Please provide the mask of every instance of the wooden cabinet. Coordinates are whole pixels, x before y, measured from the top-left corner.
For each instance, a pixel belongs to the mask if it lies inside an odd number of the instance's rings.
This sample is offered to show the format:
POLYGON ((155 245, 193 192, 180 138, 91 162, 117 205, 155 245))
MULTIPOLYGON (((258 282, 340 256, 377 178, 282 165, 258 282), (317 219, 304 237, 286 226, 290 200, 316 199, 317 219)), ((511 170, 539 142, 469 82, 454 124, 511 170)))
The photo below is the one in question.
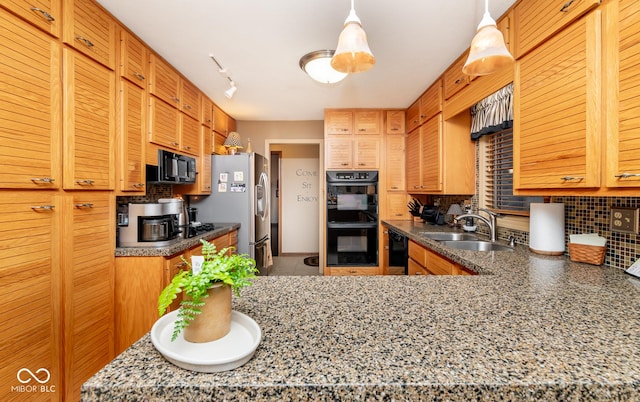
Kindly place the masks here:
POLYGON ((64 195, 62 235, 64 241, 62 245, 62 277, 64 300, 64 334, 65 400, 80 400, 80 386, 91 376, 114 358, 114 258, 113 251, 115 247, 115 196, 110 192, 77 192, 64 195))
POLYGON ((516 101, 514 105, 514 189, 578 189, 599 187, 601 175, 601 125, 602 105, 600 56, 601 40, 601 11, 596 10, 567 27, 562 33, 553 37, 517 61, 514 94, 516 101))
POLYGON ((115 70, 116 38, 116 24, 114 19, 95 1, 78 0, 64 0, 63 13, 64 11, 63 41, 77 50, 101 64, 112 70, 115 70))
POLYGON ((385 140, 385 146, 386 150, 385 155, 385 161, 386 191, 404 191, 406 187, 405 158, 405 135, 398 136, 394 135, 392 136, 387 136, 385 140))
POLYGON ((198 88, 194 85, 185 79, 181 79, 181 89, 180 94, 181 98, 180 107, 181 111, 192 118, 199 121, 201 117, 201 94, 198 88))
POLYGON ((385 134, 389 135, 398 134, 405 134, 406 121, 405 112, 402 110, 388 110, 384 112, 385 114, 385 134))
MULTIPOLYGON (((62 162, 60 120, 61 85, 60 78, 60 48, 56 40, 0 8, 0 34, 4 38, 0 43, 0 75, 4 84, 0 87, 0 142, 0 188, 29 189, 52 189, 59 188, 62 182, 62 162)), ((4 3, 15 6, 17 2, 4 3)))
POLYGON ((148 77, 149 51, 145 45, 141 41, 124 29, 120 29, 120 76, 128 80, 141 88, 147 89, 148 77))
POLYGON ((179 148, 182 153, 186 153, 198 156, 201 154, 200 124, 198 120, 192 118, 182 113, 181 117, 180 144, 179 148))
POLYGON ((443 110, 443 100, 442 79, 438 78, 409 108, 407 111, 406 119, 407 131, 411 132, 422 124, 429 120, 443 110))
POLYGON ((385 196, 386 198, 386 211, 384 217, 385 219, 396 220, 410 220, 411 216, 408 210, 407 204, 409 200, 405 192, 387 192, 385 196))
POLYGON ((381 134, 383 131, 382 127, 383 125, 383 116, 381 110, 356 110, 353 117, 354 125, 354 134, 381 134))
POLYGON ((366 138, 356 138, 354 141, 354 160, 353 167, 356 169, 372 170, 380 168, 380 150, 382 142, 380 138, 374 138, 368 137, 366 138))
POLYGON ((431 250, 426 248, 409 239, 408 249, 409 259, 408 269, 409 267, 409 275, 474 275, 475 273, 431 250))
POLYGON ((325 140, 325 153, 326 157, 325 164, 325 169, 353 169, 374 170, 379 168, 380 164, 380 155, 381 139, 378 137, 366 137, 362 137, 353 139, 351 137, 345 138, 330 138, 325 140))
POLYGON ((470 81, 470 77, 462 72, 462 69, 468 56, 468 49, 445 71, 443 75, 444 97, 445 100, 450 98, 468 85, 470 81))
POLYGON ((60 243, 61 206, 56 192, 46 191, 2 191, 0 207, 0 242, 3 246, 3 261, 0 265, 0 300, 4 301, 0 320, 4 323, 2 331, 3 345, 0 349, 0 383, 4 385, 0 393, 7 400, 32 397, 36 394, 9 394, 10 385, 21 385, 15 378, 21 368, 40 369, 45 368, 51 376, 46 385, 55 387, 57 392, 49 395, 39 394, 43 397, 48 396, 50 400, 62 400, 63 380, 62 351, 61 346, 62 334, 60 243))
POLYGON ((6 0, 2 2, 1 7, 8 9, 33 25, 55 37, 59 37, 60 33, 62 17, 61 8, 61 0, 40 0, 36 4, 32 2, 23 0, 6 0))
POLYGON ((325 275, 338 276, 364 276, 377 275, 377 267, 332 267, 325 269, 331 272, 325 274, 325 275))
POLYGON ((214 131, 220 134, 226 138, 230 132, 229 127, 227 114, 220 108, 214 104, 213 107, 213 127, 214 131))
POLYGON ((120 79, 117 99, 118 109, 118 115, 116 133, 118 151, 116 155, 116 160, 118 185, 117 187, 120 192, 136 192, 145 193, 146 172, 145 165, 146 124, 147 98, 146 91, 131 81, 120 79))
POLYGON ((515 41, 514 52, 514 57, 519 58, 575 20, 591 9, 599 5, 601 0, 575 0, 570 1, 562 0, 539 0, 535 1, 519 1, 514 8, 515 41))
POLYGON ((175 69, 152 51, 150 55, 150 74, 149 93, 162 100, 177 109, 180 107, 180 97, 181 79, 178 73, 175 69))
POLYGON ((197 162, 197 171, 196 184, 190 185, 183 185, 179 187, 183 192, 183 194, 195 194, 199 195, 206 194, 211 194, 212 185, 211 174, 211 159, 212 145, 211 141, 213 136, 210 128, 202 124, 200 130, 201 152, 197 162))
POLYGON ((200 123, 212 129, 213 121, 213 103, 207 96, 203 95, 201 97, 201 106, 200 111, 201 109, 200 123))
MULTIPOLYGON (((115 257, 115 353, 120 353, 149 331, 158 318, 157 301, 161 292, 168 284, 177 271, 188 268, 181 258, 189 259, 191 255, 198 255, 201 245, 193 247, 193 248, 169 257, 156 256, 152 257, 115 257)), ((224 248, 228 245, 237 243, 237 229, 209 241, 224 248)), ((177 307, 177 302, 173 307, 177 307)))
POLYGON ((352 135, 354 132, 353 125, 354 121, 353 110, 329 109, 325 110, 324 121, 324 129, 325 135, 352 135))
POLYGON ((430 275, 429 271, 428 271, 422 266, 410 258, 408 261, 408 275, 412 276, 415 275, 430 275))
POLYGON ((442 191, 441 164, 442 130, 442 115, 438 114, 408 135, 407 146, 407 191, 411 193, 438 192, 442 191))
POLYGON ((113 72, 71 49, 64 48, 63 53, 64 90, 63 108, 64 118, 63 123, 64 165, 63 184, 65 189, 88 189, 97 190, 114 189, 115 177, 114 173, 115 109, 115 83, 113 72))
POLYGON ((149 119, 149 141, 158 145, 177 150, 180 144, 180 134, 181 120, 180 111, 170 106, 166 103, 153 97, 149 97, 150 108, 149 119))
POLYGON ((219 155, 223 155, 227 154, 227 151, 224 145, 226 138, 227 137, 222 134, 217 132, 213 132, 212 137, 212 153, 215 154, 219 155))
POLYGON ((349 169, 353 168, 353 142, 350 137, 345 138, 333 138, 325 139, 325 157, 326 155, 325 166, 326 169, 349 169))
POLYGON ((607 101, 605 109, 607 114, 605 131, 606 135, 606 152, 605 185, 609 188, 629 188, 640 187, 640 161, 638 157, 640 150, 640 99, 637 95, 640 91, 640 82, 638 68, 640 64, 640 33, 638 29, 640 25, 640 1, 613 1, 607 4, 607 15, 604 32, 605 46, 604 54, 608 64, 616 67, 604 70, 609 74, 604 81, 607 101))

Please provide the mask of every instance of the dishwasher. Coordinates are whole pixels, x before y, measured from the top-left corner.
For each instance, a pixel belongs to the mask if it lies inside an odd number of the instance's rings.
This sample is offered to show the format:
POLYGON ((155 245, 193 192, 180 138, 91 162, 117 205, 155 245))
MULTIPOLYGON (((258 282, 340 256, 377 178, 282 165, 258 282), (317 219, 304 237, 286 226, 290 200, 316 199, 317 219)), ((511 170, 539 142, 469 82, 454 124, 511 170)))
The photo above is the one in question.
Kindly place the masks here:
POLYGON ((408 238, 401 233, 390 228, 388 230, 388 267, 402 267, 406 276, 408 273, 408 238))

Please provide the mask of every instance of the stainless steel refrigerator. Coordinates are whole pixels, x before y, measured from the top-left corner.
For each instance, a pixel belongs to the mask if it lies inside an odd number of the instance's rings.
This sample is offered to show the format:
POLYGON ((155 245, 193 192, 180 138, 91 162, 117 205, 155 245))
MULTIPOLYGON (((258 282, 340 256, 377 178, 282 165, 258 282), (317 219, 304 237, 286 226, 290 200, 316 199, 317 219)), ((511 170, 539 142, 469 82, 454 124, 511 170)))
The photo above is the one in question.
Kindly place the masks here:
POLYGON ((191 206, 198 208, 198 219, 202 222, 236 222, 240 223, 238 235, 238 252, 242 254, 248 254, 251 258, 255 259, 261 275, 267 275, 270 258, 270 245, 269 241, 270 231, 268 158, 255 153, 240 153, 235 155, 212 155, 212 194, 199 200, 192 200, 191 206))

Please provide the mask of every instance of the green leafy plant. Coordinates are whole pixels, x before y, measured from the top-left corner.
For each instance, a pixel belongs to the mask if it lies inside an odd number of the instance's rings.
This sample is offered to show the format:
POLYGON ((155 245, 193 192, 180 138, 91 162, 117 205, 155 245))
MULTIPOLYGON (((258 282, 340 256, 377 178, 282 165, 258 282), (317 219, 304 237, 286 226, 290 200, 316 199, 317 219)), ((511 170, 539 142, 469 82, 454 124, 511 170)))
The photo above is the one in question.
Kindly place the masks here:
MULTIPOLYGON (((207 291, 213 285, 222 283, 230 286, 236 295, 240 297, 240 289, 252 284, 251 279, 255 278, 257 273, 256 262, 245 254, 231 254, 227 251, 234 251, 233 246, 217 251, 214 244, 202 239, 202 254, 204 258, 201 271, 194 275, 192 269, 183 270, 178 273, 161 293, 158 300, 158 311, 160 316, 164 315, 168 308, 180 293, 184 293, 183 301, 181 300, 172 336, 172 342, 176 339, 180 332, 192 322, 201 312, 200 308, 203 306, 208 295, 207 291)), ((191 263, 182 257, 184 261, 192 268, 191 263)))

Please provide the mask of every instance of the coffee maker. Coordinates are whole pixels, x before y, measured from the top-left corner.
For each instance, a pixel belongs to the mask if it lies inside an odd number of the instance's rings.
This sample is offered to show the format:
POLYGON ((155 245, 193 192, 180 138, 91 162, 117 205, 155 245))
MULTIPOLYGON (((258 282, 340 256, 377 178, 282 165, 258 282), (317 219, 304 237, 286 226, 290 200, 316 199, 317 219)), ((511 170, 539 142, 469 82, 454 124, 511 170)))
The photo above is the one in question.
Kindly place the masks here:
POLYGON ((118 247, 162 247, 171 245, 180 240, 182 231, 179 226, 179 214, 176 206, 170 203, 158 203, 140 204, 131 203, 119 206, 118 217, 118 247))

